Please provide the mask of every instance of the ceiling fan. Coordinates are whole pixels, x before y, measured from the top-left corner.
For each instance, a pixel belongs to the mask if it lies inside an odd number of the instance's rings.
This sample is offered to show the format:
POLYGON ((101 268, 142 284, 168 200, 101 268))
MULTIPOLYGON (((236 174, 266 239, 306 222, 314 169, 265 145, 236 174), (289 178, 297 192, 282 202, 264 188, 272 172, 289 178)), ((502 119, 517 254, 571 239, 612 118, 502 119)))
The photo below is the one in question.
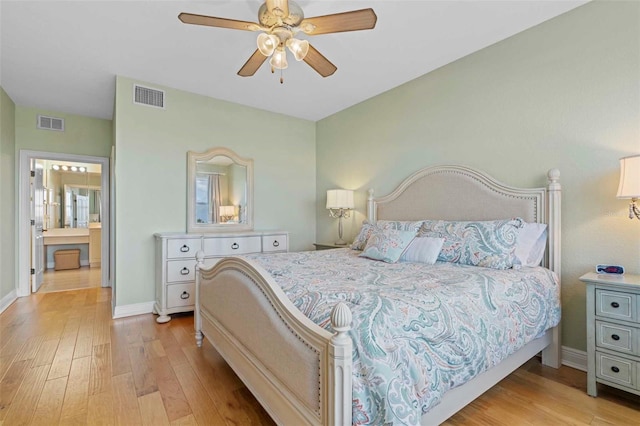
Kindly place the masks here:
POLYGON ((259 9, 258 16, 259 23, 186 13, 180 13, 178 17, 182 23, 249 31, 263 31, 258 35, 257 42, 258 48, 238 72, 239 76, 247 77, 252 76, 269 56, 272 72, 276 69, 284 69, 288 67, 285 48, 288 48, 298 61, 303 60, 324 78, 336 73, 337 67, 305 40, 293 38, 300 32, 310 36, 341 32, 372 29, 376 26, 377 16, 371 8, 309 18, 305 19, 302 9, 293 0, 266 0, 259 9))

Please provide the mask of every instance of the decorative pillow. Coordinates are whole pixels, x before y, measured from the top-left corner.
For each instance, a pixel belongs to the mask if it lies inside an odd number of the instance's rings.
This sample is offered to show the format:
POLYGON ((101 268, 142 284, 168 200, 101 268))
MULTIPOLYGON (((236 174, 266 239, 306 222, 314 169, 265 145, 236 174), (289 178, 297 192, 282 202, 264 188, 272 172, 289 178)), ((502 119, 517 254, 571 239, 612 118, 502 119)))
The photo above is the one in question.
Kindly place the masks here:
POLYGON ((498 269, 508 269, 513 266, 515 259, 515 249, 519 232, 525 222, 520 218, 506 220, 484 221, 436 221, 428 220, 423 223, 418 236, 444 238, 445 242, 437 260, 498 269))
POLYGON ((401 221, 381 220, 376 221, 376 225, 384 229, 392 229, 397 230, 418 232, 424 220, 416 221, 401 221))
POLYGON ((399 260, 402 261, 429 264, 435 264, 444 242, 444 238, 422 237, 417 237, 411 242, 399 260))
POLYGON ((515 254, 516 258, 514 262, 515 265, 530 266, 536 266, 540 265, 545 252, 547 236, 547 225, 538 223, 525 223, 520 230, 515 250, 515 254))
POLYGON ((371 234, 375 229, 386 229, 390 226, 387 224, 372 224, 365 220, 358 235, 356 237, 351 245, 351 249, 356 250, 364 250, 364 249, 371 234))
POLYGON ((389 229, 374 229, 367 242, 364 251, 359 256, 382 261, 389 263, 393 263, 397 262, 409 244, 415 237, 415 232, 411 231, 400 231, 389 229))

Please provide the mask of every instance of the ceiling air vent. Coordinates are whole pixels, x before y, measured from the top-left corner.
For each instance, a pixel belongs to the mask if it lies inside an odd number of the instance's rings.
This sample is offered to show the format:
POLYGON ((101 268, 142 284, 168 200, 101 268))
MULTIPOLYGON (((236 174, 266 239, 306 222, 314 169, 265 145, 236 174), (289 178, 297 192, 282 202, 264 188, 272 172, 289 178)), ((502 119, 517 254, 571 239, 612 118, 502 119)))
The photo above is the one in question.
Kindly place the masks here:
POLYGON ((165 92, 161 90, 151 88, 138 85, 134 85, 134 104, 149 106, 164 109, 165 107, 165 92))
POLYGON ((36 116, 38 119, 37 126, 39 129, 59 131, 64 131, 64 119, 60 118, 53 117, 41 115, 36 116))

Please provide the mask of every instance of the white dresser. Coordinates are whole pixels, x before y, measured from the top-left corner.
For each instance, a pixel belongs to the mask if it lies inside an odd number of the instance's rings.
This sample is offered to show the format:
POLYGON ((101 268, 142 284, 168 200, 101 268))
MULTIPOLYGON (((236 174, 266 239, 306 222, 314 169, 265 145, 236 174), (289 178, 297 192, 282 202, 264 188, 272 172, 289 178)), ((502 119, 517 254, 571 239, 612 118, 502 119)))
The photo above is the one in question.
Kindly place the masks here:
POLYGON ((587 284, 587 344, 588 372, 587 393, 592 396, 597 396, 597 383, 602 383, 640 396, 640 275, 611 275, 588 273, 579 279, 587 284))
POLYGON ((205 266, 210 267, 223 257, 255 253, 265 253, 284 252, 288 251, 288 232, 280 231, 265 232, 253 231, 246 232, 205 234, 163 233, 154 234, 156 241, 156 292, 154 312, 158 314, 157 322, 162 323, 170 321, 172 313, 193 311, 195 302, 195 278, 196 252, 202 250, 205 254, 205 266))

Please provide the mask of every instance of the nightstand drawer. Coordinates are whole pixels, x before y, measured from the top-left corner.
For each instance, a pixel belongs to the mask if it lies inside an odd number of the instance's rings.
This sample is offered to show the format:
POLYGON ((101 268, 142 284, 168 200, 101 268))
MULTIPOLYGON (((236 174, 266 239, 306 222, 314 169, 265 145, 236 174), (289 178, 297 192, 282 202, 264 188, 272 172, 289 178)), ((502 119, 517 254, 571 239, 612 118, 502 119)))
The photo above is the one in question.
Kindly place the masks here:
POLYGON ((637 321, 635 310, 635 294, 619 292, 607 290, 597 289, 596 292, 596 299, 595 314, 598 316, 613 318, 626 321, 637 321))
POLYGON ((173 284, 167 286, 167 308, 173 308, 178 307, 195 305, 195 283, 186 283, 182 284, 173 284))
POLYGON ((596 377, 615 383, 631 388, 636 389, 636 381, 637 377, 636 373, 637 363, 631 360, 602 353, 596 351, 596 377))
POLYGON ((195 270, 196 260, 185 260, 183 261, 167 261, 166 265, 167 269, 167 282, 191 281, 195 280, 195 270))
POLYGON ((638 354, 638 329, 628 326, 608 323, 600 321, 596 321, 596 346, 629 354, 638 354))
POLYGON ((167 258, 195 258, 196 253, 201 247, 200 238, 184 238, 182 239, 171 239, 167 241, 167 258))

